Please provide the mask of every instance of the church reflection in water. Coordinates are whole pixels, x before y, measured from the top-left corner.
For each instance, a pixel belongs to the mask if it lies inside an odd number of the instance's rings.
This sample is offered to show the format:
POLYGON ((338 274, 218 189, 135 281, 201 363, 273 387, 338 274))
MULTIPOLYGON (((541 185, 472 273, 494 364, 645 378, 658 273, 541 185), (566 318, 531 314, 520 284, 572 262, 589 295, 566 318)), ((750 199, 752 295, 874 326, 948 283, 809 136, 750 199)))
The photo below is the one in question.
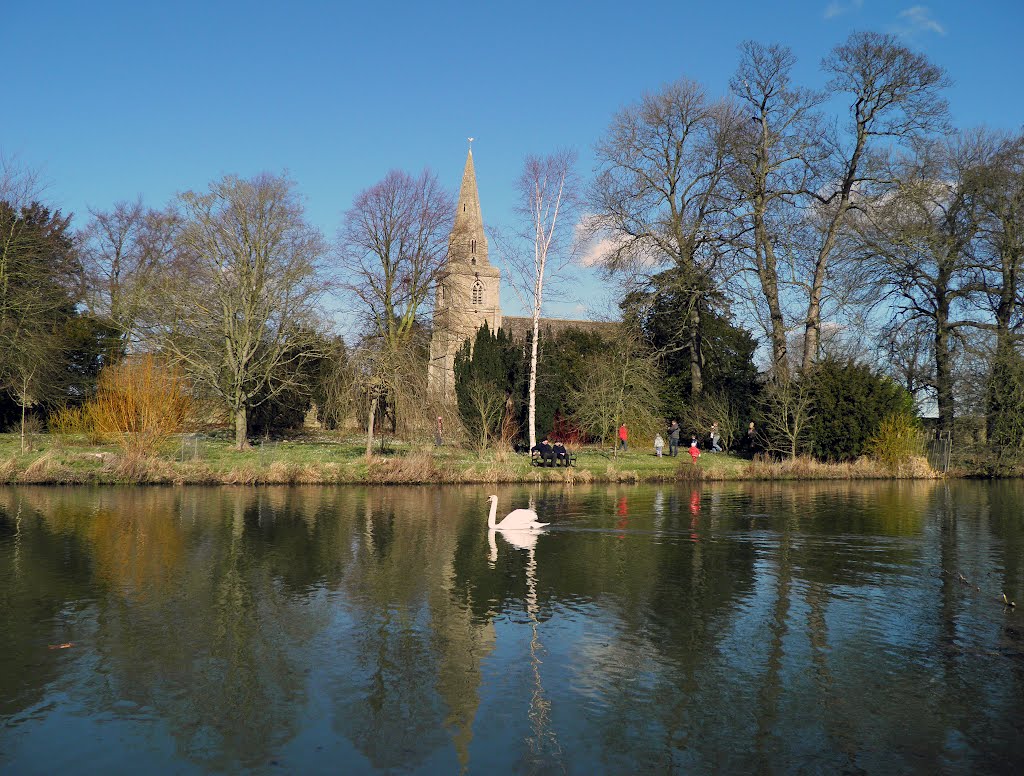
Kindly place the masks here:
POLYGON ((567 489, 502 488, 501 503, 532 506, 551 526, 543 533, 487 531, 487 491, 474 488, 0 489, 0 647, 0 769, 12 772, 70 770, 84 757, 104 758, 116 770, 147 766, 167 770, 325 769, 345 762, 350 770, 499 771, 769 770, 940 766, 954 755, 978 770, 1003 770, 1022 755, 1013 720, 1024 717, 1021 622, 996 599, 1003 589, 1024 600, 1024 488, 1017 484, 892 484, 580 486, 567 489))

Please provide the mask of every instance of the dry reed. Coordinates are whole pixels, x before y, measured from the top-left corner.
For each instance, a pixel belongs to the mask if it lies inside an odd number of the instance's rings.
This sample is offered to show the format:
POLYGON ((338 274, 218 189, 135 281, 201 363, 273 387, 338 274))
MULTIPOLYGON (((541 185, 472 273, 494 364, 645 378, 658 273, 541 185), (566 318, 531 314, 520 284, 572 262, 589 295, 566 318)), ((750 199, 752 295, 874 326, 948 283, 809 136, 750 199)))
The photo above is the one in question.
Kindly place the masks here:
MULTIPOLYGON (((937 476, 922 459, 908 459, 905 465, 894 472, 881 462, 867 457, 861 457, 852 462, 834 463, 822 463, 806 457, 773 462, 759 455, 734 478, 741 479, 772 480, 878 479, 905 478, 931 478, 937 476)), ((713 479, 733 479, 726 476, 712 476, 713 479)))
POLYGON ((12 456, 9 458, 0 462, 0 483, 14 482, 17 478, 18 468, 16 458, 12 456))
POLYGON ((68 482, 74 479, 69 469, 57 461, 52 451, 47 451, 30 463, 20 475, 19 483, 48 484, 68 482))

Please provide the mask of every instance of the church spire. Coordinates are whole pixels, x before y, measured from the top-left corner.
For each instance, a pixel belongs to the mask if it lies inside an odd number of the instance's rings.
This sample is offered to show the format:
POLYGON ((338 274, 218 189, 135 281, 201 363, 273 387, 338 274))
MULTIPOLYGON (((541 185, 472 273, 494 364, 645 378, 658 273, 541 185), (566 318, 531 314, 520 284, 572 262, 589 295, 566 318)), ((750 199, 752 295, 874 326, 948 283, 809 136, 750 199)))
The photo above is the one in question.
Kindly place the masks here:
POLYGON ((454 259, 465 260, 475 265, 487 265, 487 243, 483 227, 483 222, 473 160, 472 147, 468 152, 461 184, 454 224, 450 239, 450 257, 454 259))
POLYGON ((471 146, 466 161, 452 231, 449 239, 447 264, 439 275, 430 348, 429 387, 450 399, 454 396, 454 356, 467 339, 471 339, 485 322, 493 333, 501 328, 500 285, 500 270, 488 262, 488 248, 481 211, 471 146))

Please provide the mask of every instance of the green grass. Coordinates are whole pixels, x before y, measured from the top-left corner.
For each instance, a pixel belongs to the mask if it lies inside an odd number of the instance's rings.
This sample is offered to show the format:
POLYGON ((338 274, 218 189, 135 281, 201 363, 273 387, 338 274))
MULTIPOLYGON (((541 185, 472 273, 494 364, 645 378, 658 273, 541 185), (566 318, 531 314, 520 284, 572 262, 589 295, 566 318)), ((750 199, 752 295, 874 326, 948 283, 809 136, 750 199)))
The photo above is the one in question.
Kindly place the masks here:
POLYGON ((432 445, 391 442, 383 455, 376 446, 372 459, 364 457, 365 439, 353 436, 311 435, 274 443, 255 439, 249 449, 236 451, 232 440, 221 433, 171 441, 157 457, 125 457, 116 446, 92 443, 83 435, 35 435, 31 451, 21 454, 18 434, 0 434, 0 483, 97 484, 146 483, 160 484, 411 483, 532 482, 646 482, 679 480, 804 479, 885 477, 886 473, 870 462, 832 466, 805 461, 757 464, 729 453, 703 454, 696 465, 684 449, 677 458, 657 457, 650 451, 633 450, 617 453, 588 446, 577 450, 577 465, 569 469, 531 467, 529 457, 504 450, 467 450, 448 445, 436 448, 432 445))

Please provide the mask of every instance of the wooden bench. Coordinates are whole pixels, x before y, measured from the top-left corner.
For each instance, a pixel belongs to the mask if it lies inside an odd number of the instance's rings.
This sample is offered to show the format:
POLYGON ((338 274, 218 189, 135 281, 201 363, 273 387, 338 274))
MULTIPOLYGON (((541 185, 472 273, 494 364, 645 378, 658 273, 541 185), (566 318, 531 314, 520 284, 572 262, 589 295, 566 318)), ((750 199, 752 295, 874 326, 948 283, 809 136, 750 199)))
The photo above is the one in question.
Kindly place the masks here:
POLYGON ((539 453, 531 453, 531 465, 538 467, 556 468, 564 466, 566 468, 577 465, 577 454, 573 452, 568 452, 564 463, 558 463, 556 459, 551 459, 545 460, 540 457, 539 453))

